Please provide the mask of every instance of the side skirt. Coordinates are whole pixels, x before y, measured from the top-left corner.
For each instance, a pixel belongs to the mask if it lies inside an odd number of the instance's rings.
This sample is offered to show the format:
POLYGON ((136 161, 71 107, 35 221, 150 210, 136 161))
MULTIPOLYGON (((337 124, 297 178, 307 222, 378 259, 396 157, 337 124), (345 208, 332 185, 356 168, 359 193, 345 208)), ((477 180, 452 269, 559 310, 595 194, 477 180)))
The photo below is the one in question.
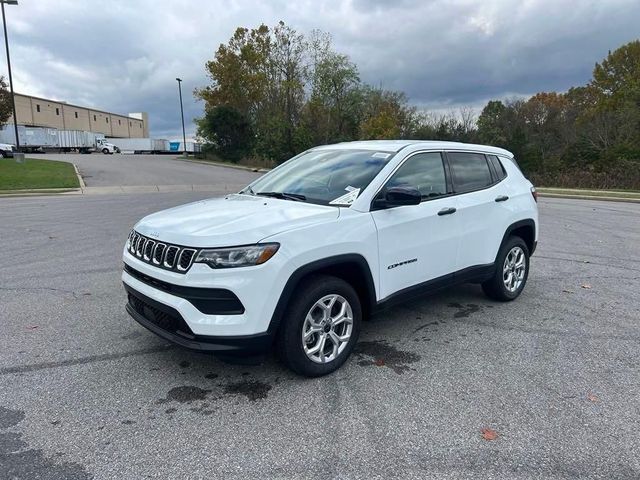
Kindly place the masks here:
POLYGON ((404 289, 394 293, 377 302, 372 313, 378 313, 393 306, 397 305, 422 296, 428 295, 453 286, 465 283, 481 283, 491 278, 495 272, 495 265, 494 263, 469 267, 451 274, 448 274, 404 289))

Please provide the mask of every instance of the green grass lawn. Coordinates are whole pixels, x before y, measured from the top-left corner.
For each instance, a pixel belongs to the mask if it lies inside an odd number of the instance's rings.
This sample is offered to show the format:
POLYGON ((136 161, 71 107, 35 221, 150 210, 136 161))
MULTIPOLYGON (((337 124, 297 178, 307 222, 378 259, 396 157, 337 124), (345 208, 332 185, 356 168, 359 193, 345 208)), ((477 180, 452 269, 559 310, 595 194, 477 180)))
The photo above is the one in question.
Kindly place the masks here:
POLYGON ((7 190, 38 189, 67 188, 79 188, 79 183, 73 165, 67 162, 33 159, 27 158, 23 164, 17 163, 13 158, 0 158, 0 192, 7 190))

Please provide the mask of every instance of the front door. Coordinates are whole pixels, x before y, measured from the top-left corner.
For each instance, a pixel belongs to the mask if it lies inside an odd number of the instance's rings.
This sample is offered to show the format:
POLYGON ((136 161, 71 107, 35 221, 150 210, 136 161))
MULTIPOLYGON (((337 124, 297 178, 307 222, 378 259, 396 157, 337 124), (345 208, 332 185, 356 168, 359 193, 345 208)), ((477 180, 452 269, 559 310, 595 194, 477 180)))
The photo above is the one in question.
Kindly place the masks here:
POLYGON ((415 187, 422 193, 422 202, 418 205, 402 206, 371 211, 377 229, 380 272, 380 300, 384 299, 401 290, 454 272, 459 239, 459 224, 456 216, 457 198, 453 196, 448 196, 449 190, 444 168, 442 155, 437 152, 419 152, 407 158, 386 183, 378 196, 383 198, 387 188, 403 185, 415 187))

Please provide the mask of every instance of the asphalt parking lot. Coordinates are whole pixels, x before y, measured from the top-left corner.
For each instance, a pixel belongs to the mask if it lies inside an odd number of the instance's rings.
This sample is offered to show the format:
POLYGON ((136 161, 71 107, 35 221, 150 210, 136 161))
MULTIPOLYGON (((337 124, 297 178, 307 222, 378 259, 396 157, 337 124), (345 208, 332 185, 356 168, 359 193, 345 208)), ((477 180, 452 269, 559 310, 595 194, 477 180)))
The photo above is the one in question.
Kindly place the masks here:
POLYGON ((151 186, 160 185, 164 186, 187 185, 220 185, 224 192, 224 185, 243 186, 260 175, 249 171, 219 167, 186 161, 175 160, 175 155, 132 155, 120 154, 106 155, 99 153, 87 155, 71 153, 69 154, 30 154, 29 156, 38 158, 65 161, 76 164, 80 173, 88 187, 137 186, 151 186))
MULTIPOLYGON (((540 199, 541 235, 527 287, 518 301, 503 305, 486 299, 478 286, 469 285, 426 298, 381 314, 365 324, 356 353, 335 375, 311 380, 294 376, 271 357, 260 366, 234 366, 168 345, 135 323, 124 311, 125 298, 120 280, 122 246, 133 223, 147 213, 212 195, 200 192, 0 199, 0 472, 0 478, 390 478, 639 478, 640 470, 640 204, 540 199)), ((221 169, 231 180, 242 183, 239 170, 221 169)))

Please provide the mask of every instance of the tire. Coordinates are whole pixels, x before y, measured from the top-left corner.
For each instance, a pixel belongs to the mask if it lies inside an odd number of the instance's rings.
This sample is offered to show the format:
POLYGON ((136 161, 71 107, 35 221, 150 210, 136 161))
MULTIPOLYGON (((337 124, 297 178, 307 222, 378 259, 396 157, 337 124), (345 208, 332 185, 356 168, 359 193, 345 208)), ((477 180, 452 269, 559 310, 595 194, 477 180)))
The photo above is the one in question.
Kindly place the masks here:
POLYGON ((8 156, 8 155, 5 151, 1 151, 1 154, 2 158, 7 158, 8 156))
POLYGON ((482 283, 483 290, 487 296, 495 300, 502 301, 511 301, 515 299, 520 295, 526 284, 528 278, 530 262, 528 247, 522 238, 518 236, 509 236, 501 247, 496 258, 494 276, 490 279, 482 283), (520 255, 523 263, 523 268, 521 271, 516 267, 520 262, 520 255), (512 264, 507 267, 507 262, 512 264), (507 268, 510 270, 505 272, 507 268))
POLYGON ((353 287, 343 280, 336 277, 325 275, 313 275, 302 282, 295 292, 282 320, 276 345, 279 356, 285 365, 298 374, 309 377, 316 377, 328 374, 339 368, 349 357, 358 339, 362 317, 362 311, 359 298, 353 287), (326 307, 332 306, 328 316, 335 319, 346 318, 342 321, 334 324, 327 320, 326 310, 321 307, 321 302, 326 307), (308 333, 307 343, 303 342, 303 331, 308 333), (340 310, 347 314, 342 317, 337 317, 340 310), (340 342, 339 337, 349 337, 340 342))
POLYGON ((103 148, 102 151, 103 154, 109 154, 109 150, 107 148, 103 148))

